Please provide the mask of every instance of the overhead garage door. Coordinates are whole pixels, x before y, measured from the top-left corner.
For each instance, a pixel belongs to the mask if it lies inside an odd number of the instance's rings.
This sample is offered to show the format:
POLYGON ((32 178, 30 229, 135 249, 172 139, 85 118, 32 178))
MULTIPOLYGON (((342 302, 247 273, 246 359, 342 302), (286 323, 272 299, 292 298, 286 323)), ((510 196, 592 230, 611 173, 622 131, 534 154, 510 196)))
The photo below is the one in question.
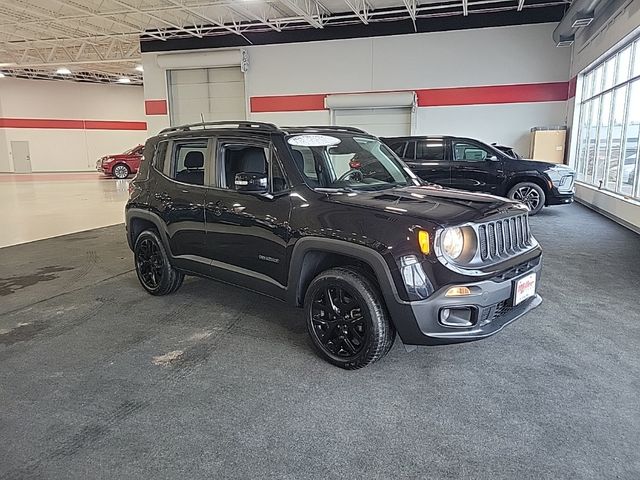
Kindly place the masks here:
POLYGON ((334 110, 334 125, 357 127, 376 136, 403 136, 411 134, 411 108, 403 107, 396 108, 373 108, 351 109, 338 109, 334 110))
POLYGON ((246 109, 244 87, 244 76, 239 66, 228 67, 176 70, 169 71, 170 112, 171 124, 175 125, 200 122, 203 117, 205 121, 240 120, 246 119, 246 109))

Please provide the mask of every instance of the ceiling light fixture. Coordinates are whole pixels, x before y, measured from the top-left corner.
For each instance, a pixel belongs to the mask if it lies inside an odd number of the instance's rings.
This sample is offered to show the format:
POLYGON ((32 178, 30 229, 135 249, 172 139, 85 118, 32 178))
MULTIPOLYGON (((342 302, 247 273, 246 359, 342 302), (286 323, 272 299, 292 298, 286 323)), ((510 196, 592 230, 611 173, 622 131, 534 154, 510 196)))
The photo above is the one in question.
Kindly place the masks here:
POLYGON ((121 77, 116 81, 119 83, 127 84, 131 83, 131 79, 127 77, 121 77))
POLYGON ((143 66, 141 65, 137 65, 135 68, 135 70, 139 72, 143 72, 144 70, 143 66))
POLYGON ((56 70, 56 74, 63 75, 69 75, 72 73, 69 69, 65 67, 61 67, 56 70))

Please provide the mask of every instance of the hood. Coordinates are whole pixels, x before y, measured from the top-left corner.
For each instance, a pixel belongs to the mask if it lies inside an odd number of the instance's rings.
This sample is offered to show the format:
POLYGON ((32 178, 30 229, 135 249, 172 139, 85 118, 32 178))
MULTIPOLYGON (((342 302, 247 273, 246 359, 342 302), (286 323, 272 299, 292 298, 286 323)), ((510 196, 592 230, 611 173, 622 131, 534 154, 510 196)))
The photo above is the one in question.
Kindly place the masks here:
POLYGON ((492 195, 462 191, 435 186, 409 186, 377 191, 342 192, 329 194, 329 200, 340 204, 367 208, 390 214, 403 215, 429 221, 440 226, 458 225, 470 222, 478 222, 492 216, 509 212, 520 213, 527 211, 526 207, 520 203, 492 195))
POLYGON ((556 170, 565 170, 570 173, 573 169, 565 164, 561 164, 549 162, 539 160, 520 158, 522 159, 518 159, 519 164, 524 164, 524 165, 539 169, 541 167, 552 168, 556 170))
POLYGON ((110 160, 125 160, 130 158, 140 156, 136 154, 113 154, 111 155, 107 155, 103 157, 103 159, 110 160))

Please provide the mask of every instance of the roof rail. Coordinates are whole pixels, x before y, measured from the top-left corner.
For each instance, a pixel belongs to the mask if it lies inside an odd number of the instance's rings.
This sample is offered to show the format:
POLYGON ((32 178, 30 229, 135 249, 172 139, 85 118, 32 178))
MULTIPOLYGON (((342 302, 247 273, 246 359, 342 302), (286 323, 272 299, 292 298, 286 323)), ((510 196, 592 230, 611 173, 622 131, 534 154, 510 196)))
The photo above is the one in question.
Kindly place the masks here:
POLYGON ((331 130, 352 132, 361 133, 365 134, 370 135, 369 133, 365 131, 355 127, 344 126, 324 125, 318 126, 300 126, 296 127, 292 126, 288 127, 282 127, 283 130, 292 129, 320 129, 331 130))
POLYGON ((164 129, 159 132, 161 134, 180 131, 187 131, 219 127, 234 126, 237 128, 254 129, 269 131, 279 131, 280 129, 274 124, 262 122, 254 122, 243 120, 239 121, 228 121, 206 122, 202 122, 169 127, 164 129))

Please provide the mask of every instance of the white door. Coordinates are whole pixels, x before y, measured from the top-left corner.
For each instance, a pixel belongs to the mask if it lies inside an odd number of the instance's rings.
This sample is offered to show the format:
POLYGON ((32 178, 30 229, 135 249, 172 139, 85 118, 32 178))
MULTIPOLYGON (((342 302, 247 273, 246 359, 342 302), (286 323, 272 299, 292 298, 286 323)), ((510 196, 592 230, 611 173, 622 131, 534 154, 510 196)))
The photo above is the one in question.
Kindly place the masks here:
POLYGON ((207 121, 242 120, 246 119, 246 107, 244 83, 244 75, 239 67, 218 67, 205 69, 172 70, 168 73, 170 100, 169 104, 171 124, 176 125, 199 122, 203 119, 207 121))
POLYGON ((11 141, 10 143, 14 169, 14 173, 32 173, 29 149, 29 141, 11 141))
POLYGON ((349 126, 359 128, 374 135, 383 137, 396 136, 405 136, 411 134, 411 107, 383 108, 379 107, 377 108, 339 109, 333 110, 333 124, 339 126, 349 126))

